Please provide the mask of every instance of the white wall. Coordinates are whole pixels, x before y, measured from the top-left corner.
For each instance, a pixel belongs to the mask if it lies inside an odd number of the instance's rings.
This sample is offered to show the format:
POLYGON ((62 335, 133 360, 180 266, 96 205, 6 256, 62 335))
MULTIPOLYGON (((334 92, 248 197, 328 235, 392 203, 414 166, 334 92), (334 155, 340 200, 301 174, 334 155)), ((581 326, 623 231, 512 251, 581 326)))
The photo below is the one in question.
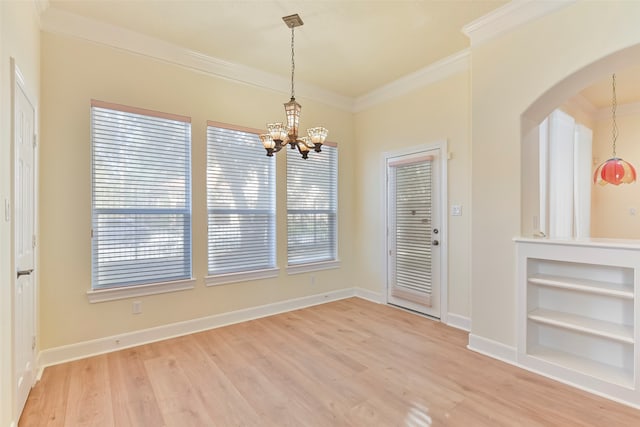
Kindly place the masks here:
POLYGON ((42 37, 42 125, 40 178, 41 258, 41 333, 43 349, 49 349, 296 298, 352 287, 352 273, 355 262, 353 227, 355 206, 353 161, 355 154, 352 113, 300 98, 303 129, 321 121, 330 131, 329 140, 339 143, 339 252, 342 268, 287 276, 286 237, 286 166, 284 152, 266 162, 276 160, 277 262, 282 271, 276 278, 235 283, 207 288, 203 282, 207 272, 206 157, 206 121, 212 120, 255 128, 264 128, 266 122, 285 115, 281 104, 288 99, 287 95, 226 80, 140 55, 62 35, 43 32, 42 37), (196 281, 196 289, 135 298, 142 301, 142 314, 132 315, 132 298, 93 304, 89 303, 86 293, 91 287, 91 238, 90 102, 91 98, 192 117, 192 172, 193 274, 196 281))
POLYGON ((357 203, 356 242, 358 250, 358 262, 355 276, 357 285, 383 294, 386 290, 386 269, 384 209, 386 189, 384 180, 383 153, 446 140, 452 156, 448 163, 448 188, 449 204, 463 205, 463 216, 448 217, 449 270, 448 299, 449 312, 465 317, 470 317, 470 281, 469 277, 470 257, 469 244, 471 211, 470 204, 469 88, 469 71, 463 71, 442 80, 356 114, 355 123, 358 145, 356 167, 357 203))
POLYGON ((521 188, 528 188, 526 181, 521 187, 521 163, 532 159, 521 159, 521 138, 555 108, 587 85, 603 78, 625 63, 640 61, 637 51, 617 52, 640 44, 640 2, 577 2, 571 5, 522 26, 508 33, 472 48, 472 100, 471 105, 472 127, 472 202, 473 206, 472 229, 472 335, 514 348, 516 341, 516 313, 515 246, 512 240, 521 231, 521 188), (598 60, 619 52, 605 61, 598 60))
POLYGON ((2 214, 0 218, 0 349, 0 409, 0 426, 8 426, 12 421, 17 422, 14 412, 14 387, 12 362, 13 352, 13 314, 11 302, 15 276, 14 253, 12 242, 13 221, 6 221, 4 217, 4 202, 12 199, 13 179, 12 120, 12 77, 10 59, 14 58, 25 79, 29 93, 34 98, 33 102, 38 103, 40 72, 39 57, 40 53, 38 19, 35 3, 31 1, 0 1, 0 210, 2 214))

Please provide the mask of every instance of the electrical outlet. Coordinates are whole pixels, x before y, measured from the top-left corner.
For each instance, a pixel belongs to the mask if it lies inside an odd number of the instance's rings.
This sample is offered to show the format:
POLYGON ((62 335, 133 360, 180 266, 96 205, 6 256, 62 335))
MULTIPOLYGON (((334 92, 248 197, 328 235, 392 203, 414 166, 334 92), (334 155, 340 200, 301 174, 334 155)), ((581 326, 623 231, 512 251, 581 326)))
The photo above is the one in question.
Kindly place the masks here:
POLYGON ((315 275, 311 275, 310 279, 310 283, 311 285, 315 285, 316 283, 316 277, 315 275))
POLYGON ((462 214, 462 206, 460 205, 452 205, 451 208, 451 215, 454 216, 461 216, 462 214))
POLYGON ((140 301, 134 301, 133 304, 132 309, 132 313, 135 314, 141 314, 142 312, 142 302, 140 301))

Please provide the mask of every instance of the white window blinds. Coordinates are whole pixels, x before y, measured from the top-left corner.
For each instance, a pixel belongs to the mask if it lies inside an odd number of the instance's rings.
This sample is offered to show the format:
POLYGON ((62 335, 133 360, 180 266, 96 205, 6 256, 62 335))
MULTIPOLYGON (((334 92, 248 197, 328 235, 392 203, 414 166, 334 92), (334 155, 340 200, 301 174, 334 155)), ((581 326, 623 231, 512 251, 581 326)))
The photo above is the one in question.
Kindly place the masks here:
POLYGON ((392 193, 391 199, 393 220, 392 219, 391 236, 393 259, 391 295, 429 306, 431 306, 432 281, 432 188, 432 156, 424 156, 405 161, 400 161, 389 164, 390 168, 390 185, 392 193))
POLYGON ((92 163, 92 288, 97 289, 172 281, 191 278, 191 226, 190 153, 191 131, 190 118, 92 101, 91 115, 92 163))
POLYGON ((288 265, 296 265, 317 262, 337 260, 337 147, 329 145, 323 145, 321 153, 311 153, 308 159, 302 159, 297 151, 288 149, 287 153, 287 218, 288 240, 288 265))
POLYGON ((207 195, 208 217, 208 270, 210 275, 261 270, 275 268, 275 161, 265 156, 262 144, 257 133, 212 123, 207 127, 207 195))

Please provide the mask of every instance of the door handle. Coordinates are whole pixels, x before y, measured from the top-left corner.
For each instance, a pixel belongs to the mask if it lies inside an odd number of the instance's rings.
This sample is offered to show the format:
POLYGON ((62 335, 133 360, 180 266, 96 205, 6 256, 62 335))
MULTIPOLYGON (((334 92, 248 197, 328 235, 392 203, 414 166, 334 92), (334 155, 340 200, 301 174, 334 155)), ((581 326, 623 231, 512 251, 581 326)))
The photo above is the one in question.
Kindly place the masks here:
POLYGON ((27 270, 18 270, 17 273, 17 278, 20 278, 21 276, 30 275, 33 271, 33 269, 29 269, 27 270))
POLYGON ((433 246, 439 246, 439 241, 437 240, 433 240, 432 243, 433 246))

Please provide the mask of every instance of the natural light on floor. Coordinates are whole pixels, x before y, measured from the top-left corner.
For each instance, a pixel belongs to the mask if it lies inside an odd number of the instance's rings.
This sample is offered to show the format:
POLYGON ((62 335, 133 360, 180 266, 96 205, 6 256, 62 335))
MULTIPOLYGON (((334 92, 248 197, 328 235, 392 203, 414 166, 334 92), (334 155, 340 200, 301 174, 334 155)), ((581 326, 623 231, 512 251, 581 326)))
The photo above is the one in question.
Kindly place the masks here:
POLYGON ((407 414, 405 418, 405 426, 412 427, 427 427, 432 425, 432 418, 428 414, 428 410, 429 409, 418 403, 413 403, 407 414))

